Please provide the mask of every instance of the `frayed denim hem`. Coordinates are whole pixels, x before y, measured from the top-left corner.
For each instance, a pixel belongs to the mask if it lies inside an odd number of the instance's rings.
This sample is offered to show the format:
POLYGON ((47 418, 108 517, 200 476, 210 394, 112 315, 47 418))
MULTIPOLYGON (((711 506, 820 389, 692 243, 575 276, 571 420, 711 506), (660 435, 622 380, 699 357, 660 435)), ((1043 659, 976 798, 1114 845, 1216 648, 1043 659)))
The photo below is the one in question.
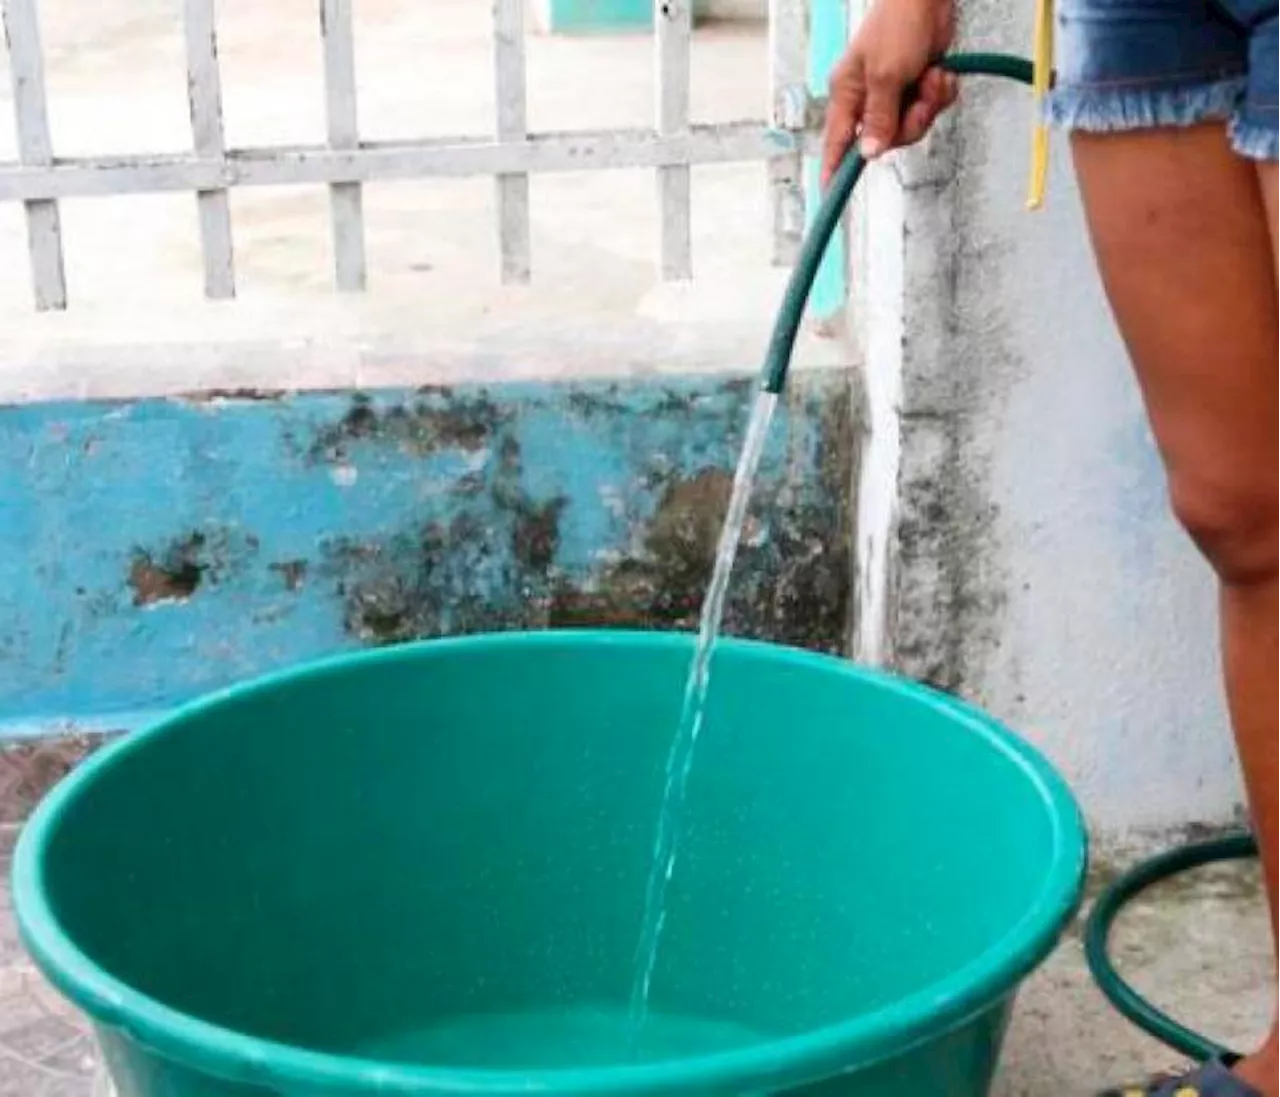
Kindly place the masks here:
POLYGON ((1229 127, 1229 134, 1232 145, 1236 152, 1248 159, 1261 162, 1276 161, 1280 156, 1280 132, 1276 127, 1258 123, 1245 118, 1233 117, 1229 127))
POLYGON ((1170 127, 1186 127, 1212 120, 1227 120, 1235 114, 1246 92, 1246 78, 1234 77, 1210 83, 1186 86, 1101 85, 1056 87, 1045 100, 1045 117, 1050 124, 1070 130, 1103 133, 1170 127))

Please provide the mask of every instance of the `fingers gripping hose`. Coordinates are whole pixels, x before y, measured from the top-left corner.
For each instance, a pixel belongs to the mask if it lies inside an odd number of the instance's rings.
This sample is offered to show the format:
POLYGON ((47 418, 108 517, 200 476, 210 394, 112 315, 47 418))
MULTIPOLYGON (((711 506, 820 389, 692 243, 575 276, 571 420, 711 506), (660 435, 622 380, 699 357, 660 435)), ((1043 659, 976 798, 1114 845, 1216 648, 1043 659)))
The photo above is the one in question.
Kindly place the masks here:
MULTIPOLYGON (((1103 993, 1125 1017, 1171 1048, 1201 1061, 1216 1057, 1226 1051, 1211 1040, 1186 1028, 1145 1000, 1119 976, 1106 952, 1110 930, 1124 905, 1154 883, 1181 872, 1213 862, 1257 855, 1251 835, 1237 835, 1217 840, 1180 847, 1138 865, 1105 890, 1093 908, 1086 926, 1086 954, 1092 975, 1103 993)), ((761 384, 765 391, 779 395, 784 388, 794 346, 804 316, 807 300, 828 244, 866 165, 856 149, 850 151, 837 169, 809 227, 779 309, 764 362, 761 384)), ((1033 83, 1033 65, 1029 60, 999 53, 962 53, 943 58, 942 66, 959 75, 977 75, 1005 78, 1028 85, 1033 83)))

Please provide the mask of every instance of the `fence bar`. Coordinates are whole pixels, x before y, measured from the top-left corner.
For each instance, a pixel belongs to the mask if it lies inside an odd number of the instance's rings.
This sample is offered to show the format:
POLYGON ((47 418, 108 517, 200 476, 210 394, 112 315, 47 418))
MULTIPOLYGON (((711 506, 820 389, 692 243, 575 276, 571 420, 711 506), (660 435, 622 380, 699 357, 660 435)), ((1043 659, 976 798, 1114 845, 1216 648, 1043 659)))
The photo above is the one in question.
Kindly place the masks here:
POLYGON ((185 153, 63 158, 49 167, 32 167, 0 162, 0 201, 86 197, 193 190, 206 191, 230 187, 331 183, 544 172, 656 168, 670 165, 762 161, 817 142, 815 136, 785 134, 757 121, 693 125, 687 134, 661 139, 650 129, 532 133, 525 141, 511 144, 465 137, 362 143, 357 150, 336 150, 321 146, 292 146, 229 150, 221 161, 204 159, 185 153))
MULTIPOLYGON (((357 102, 355 76, 352 0, 320 0, 320 19, 323 44, 328 145, 334 149, 354 149, 359 145, 357 102)), ((330 184, 331 213, 336 284, 340 291, 356 292, 365 289, 367 278, 361 184, 344 182, 330 184)))
MULTIPOLYGON (((493 11, 497 137, 499 142, 521 142, 527 137, 526 81, 526 56, 524 30, 524 0, 494 0, 493 11)), ((529 192, 529 176, 521 171, 497 174, 496 183, 502 280, 507 283, 525 283, 529 281, 531 266, 529 192)))
MULTIPOLYGON (((10 62, 19 156, 22 164, 47 169, 54 162, 48 121, 43 62, 35 0, 4 0, 0 7, 10 62)), ((38 310, 60 310, 67 306, 59 208, 56 201, 37 195, 24 201, 35 302, 38 310)))
MULTIPOLYGON (((185 0, 185 36, 188 78, 188 94, 195 152, 198 158, 220 162, 225 153, 220 82, 217 53, 214 0, 185 0)), ((212 299, 234 297, 234 267, 228 194, 225 188, 199 188, 197 197, 204 267, 205 294, 212 299)))
MULTIPOLYGON (((768 0, 770 119, 778 129, 799 133, 805 129, 808 98, 806 76, 808 17, 806 0, 768 0)), ((795 259, 805 226, 804 171, 803 157, 798 151, 770 160, 768 167, 773 227, 773 262, 778 265, 791 265, 795 259)))
MULTIPOLYGON (((662 138, 688 133, 690 101, 690 45, 692 25, 692 0, 654 0, 655 50, 657 97, 656 130, 662 138)), ((658 171, 660 227, 660 265, 663 278, 668 280, 687 279, 692 276, 691 247, 691 173, 688 163, 661 167, 658 171)))

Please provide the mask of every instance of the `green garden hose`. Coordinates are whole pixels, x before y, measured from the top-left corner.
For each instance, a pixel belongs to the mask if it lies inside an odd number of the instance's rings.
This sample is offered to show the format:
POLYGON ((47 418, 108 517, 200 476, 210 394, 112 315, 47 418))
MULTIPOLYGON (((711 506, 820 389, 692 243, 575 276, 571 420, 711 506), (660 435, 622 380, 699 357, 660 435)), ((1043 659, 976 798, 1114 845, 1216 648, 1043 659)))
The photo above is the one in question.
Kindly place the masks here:
MULTIPOLYGON (((1199 1061, 1222 1055, 1226 1050, 1209 1039, 1190 1030, 1149 1003, 1121 978, 1106 952, 1110 931, 1121 909, 1147 887, 1176 874, 1214 862, 1255 856, 1257 851, 1251 835, 1241 834, 1183 846, 1141 863, 1103 890, 1087 919, 1085 941, 1087 962, 1100 989, 1122 1015, 1166 1045, 1199 1061)), ((805 236, 777 316, 763 366, 761 384, 764 391, 779 395, 784 387, 797 335, 804 317, 807 300, 828 244, 865 167, 864 158, 853 148, 839 166, 805 236)), ((941 65, 956 74, 1000 77, 1031 85, 1033 77, 1033 64, 1025 58, 995 53, 962 53, 943 58, 941 65)))
MULTIPOLYGON (((768 392, 779 395, 784 387, 795 342, 804 317, 807 300, 830 239, 839 223, 845 207, 866 166, 863 157, 855 149, 850 151, 832 177, 828 190, 818 207, 804 240, 775 321, 762 372, 762 388, 768 392)), ((995 53, 961 53, 949 56, 939 63, 956 74, 1002 77, 1030 85, 1034 68, 1029 60, 1013 56, 995 53)))
POLYGON ((1105 888, 1095 903, 1086 922, 1084 942, 1087 962, 1097 985, 1118 1011, 1140 1028, 1175 1050, 1198 1061, 1204 1061, 1232 1053, 1210 1039, 1187 1028, 1150 1003, 1120 977, 1108 955, 1107 948, 1112 927, 1124 906, 1149 887, 1174 875, 1220 861, 1250 858, 1257 855, 1256 843, 1250 834, 1240 833, 1177 847, 1140 863, 1105 888))

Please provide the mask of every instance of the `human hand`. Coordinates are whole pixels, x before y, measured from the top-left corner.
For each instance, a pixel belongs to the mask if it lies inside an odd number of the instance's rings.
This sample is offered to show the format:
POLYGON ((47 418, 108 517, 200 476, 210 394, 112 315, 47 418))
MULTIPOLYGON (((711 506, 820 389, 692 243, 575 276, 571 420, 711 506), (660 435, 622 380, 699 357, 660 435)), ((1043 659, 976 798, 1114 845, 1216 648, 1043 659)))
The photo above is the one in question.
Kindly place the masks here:
POLYGON ((824 187, 856 139, 863 157, 873 160, 891 148, 911 144, 922 138, 940 114, 955 101, 959 87, 955 76, 932 63, 949 48, 955 31, 954 0, 875 0, 843 57, 832 73, 823 142, 822 178, 824 187), (903 110, 903 99, 909 88, 915 96, 903 110))

